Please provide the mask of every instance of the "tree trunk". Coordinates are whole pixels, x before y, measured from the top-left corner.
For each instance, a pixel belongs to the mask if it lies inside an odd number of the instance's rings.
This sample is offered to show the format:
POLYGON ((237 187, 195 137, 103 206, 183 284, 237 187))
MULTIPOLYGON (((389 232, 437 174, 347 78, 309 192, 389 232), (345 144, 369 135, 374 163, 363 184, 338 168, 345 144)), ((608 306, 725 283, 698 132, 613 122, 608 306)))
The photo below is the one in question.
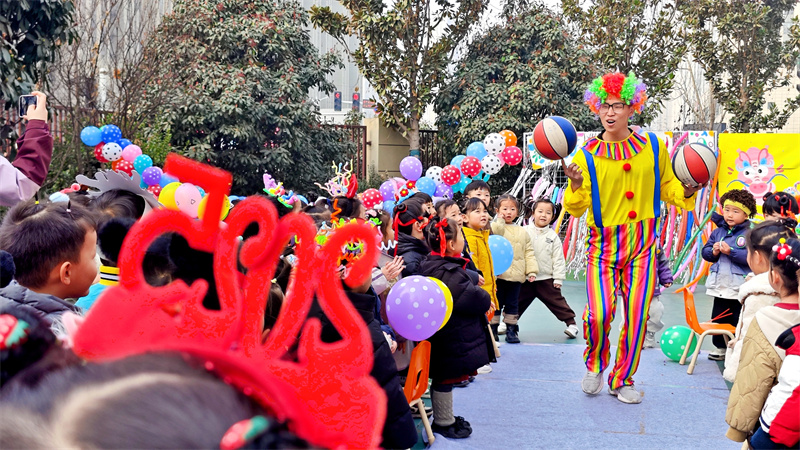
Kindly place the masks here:
POLYGON ((420 136, 419 132, 420 128, 420 120, 412 115, 409 121, 409 125, 408 130, 407 137, 409 144, 410 150, 420 150, 420 136))

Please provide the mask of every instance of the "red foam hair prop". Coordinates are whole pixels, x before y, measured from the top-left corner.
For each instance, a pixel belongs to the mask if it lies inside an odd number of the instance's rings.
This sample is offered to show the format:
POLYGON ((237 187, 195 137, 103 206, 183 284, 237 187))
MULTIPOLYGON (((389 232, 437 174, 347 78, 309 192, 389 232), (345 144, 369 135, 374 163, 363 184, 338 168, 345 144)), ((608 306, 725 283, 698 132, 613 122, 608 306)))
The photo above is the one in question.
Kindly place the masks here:
POLYGON ((181 352, 205 361, 205 367, 255 400, 280 420, 288 422, 290 430, 313 445, 334 448, 374 448, 379 445, 386 414, 386 395, 370 374, 373 362, 372 343, 368 329, 345 295, 336 273, 344 244, 353 241, 365 242, 363 255, 352 263, 346 283, 354 287, 369 276, 378 255, 377 236, 368 224, 350 224, 336 230, 318 251, 314 224, 308 216, 291 214, 279 221, 275 207, 264 198, 251 197, 238 204, 222 228, 219 221, 224 196, 230 192, 231 174, 173 154, 167 158, 165 170, 183 180, 204 188, 209 198, 204 221, 193 220, 181 212, 164 209, 151 213, 133 226, 120 253, 120 285, 108 288, 92 308, 74 337, 74 352, 89 361, 103 362, 148 352, 181 352), (158 236, 173 232, 183 235, 194 249, 213 253, 215 275, 221 310, 207 310, 201 305, 208 285, 201 279, 188 286, 180 280, 163 287, 152 287, 145 281, 142 266, 146 249, 158 236), (262 321, 271 283, 280 254, 293 235, 298 238, 296 253, 298 260, 279 318, 264 344, 261 340, 262 321), (320 340, 321 324, 317 319, 306 320, 315 294, 323 310, 343 339, 332 344, 320 340), (259 234, 245 242, 239 256, 249 272, 243 278, 237 271, 238 237, 253 220, 259 224, 259 234), (280 359, 296 342, 301 326, 297 362, 280 359))

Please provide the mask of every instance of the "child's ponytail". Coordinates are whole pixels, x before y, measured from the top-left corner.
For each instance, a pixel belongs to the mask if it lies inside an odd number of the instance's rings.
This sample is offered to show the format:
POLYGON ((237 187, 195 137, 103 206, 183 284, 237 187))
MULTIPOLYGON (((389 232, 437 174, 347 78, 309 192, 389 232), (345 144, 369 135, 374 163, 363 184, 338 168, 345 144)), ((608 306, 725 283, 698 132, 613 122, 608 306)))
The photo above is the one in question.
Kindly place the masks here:
POLYGON ((427 242, 430 248, 436 251, 438 250, 440 255, 444 256, 447 247, 447 243, 456 239, 459 228, 455 222, 446 218, 442 218, 436 217, 429 223, 425 231, 427 242))
POLYGON ((778 244, 773 247, 773 252, 770 259, 771 267, 781 276, 785 289, 792 293, 798 293, 798 273, 800 270, 800 240, 796 239, 788 239, 781 238, 778 244))

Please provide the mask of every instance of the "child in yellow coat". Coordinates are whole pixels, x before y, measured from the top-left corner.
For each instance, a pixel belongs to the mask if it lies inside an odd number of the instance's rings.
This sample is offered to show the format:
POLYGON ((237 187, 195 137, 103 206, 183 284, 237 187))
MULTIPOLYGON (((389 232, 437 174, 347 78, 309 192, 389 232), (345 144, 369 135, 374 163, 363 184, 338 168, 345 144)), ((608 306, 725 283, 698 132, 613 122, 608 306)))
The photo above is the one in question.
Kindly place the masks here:
MULTIPOLYGON (((474 197, 466 200, 463 211, 466 218, 463 230, 470 252, 471 258, 477 268, 483 275, 485 282, 481 287, 490 294, 492 302, 492 313, 499 308, 496 290, 496 279, 488 243, 490 232, 487 228, 489 217, 487 206, 481 199, 474 197)), ((496 340, 498 324, 493 324, 492 327, 496 340)))

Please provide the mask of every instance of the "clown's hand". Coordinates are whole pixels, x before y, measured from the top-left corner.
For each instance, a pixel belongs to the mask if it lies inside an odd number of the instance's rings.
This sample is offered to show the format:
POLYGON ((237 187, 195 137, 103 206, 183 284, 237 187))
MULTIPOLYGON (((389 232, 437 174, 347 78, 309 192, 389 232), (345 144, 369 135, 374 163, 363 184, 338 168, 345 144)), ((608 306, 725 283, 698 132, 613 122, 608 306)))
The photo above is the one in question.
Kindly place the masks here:
POLYGON ((705 183, 705 184, 694 186, 683 184, 682 185, 684 189, 684 196, 685 198, 689 198, 693 196, 696 192, 708 186, 708 183, 705 183))
POLYGON ((573 192, 581 187, 584 179, 582 173, 582 171, 578 165, 572 162, 568 167, 562 158, 561 164, 566 176, 569 178, 572 183, 572 188, 573 192))

